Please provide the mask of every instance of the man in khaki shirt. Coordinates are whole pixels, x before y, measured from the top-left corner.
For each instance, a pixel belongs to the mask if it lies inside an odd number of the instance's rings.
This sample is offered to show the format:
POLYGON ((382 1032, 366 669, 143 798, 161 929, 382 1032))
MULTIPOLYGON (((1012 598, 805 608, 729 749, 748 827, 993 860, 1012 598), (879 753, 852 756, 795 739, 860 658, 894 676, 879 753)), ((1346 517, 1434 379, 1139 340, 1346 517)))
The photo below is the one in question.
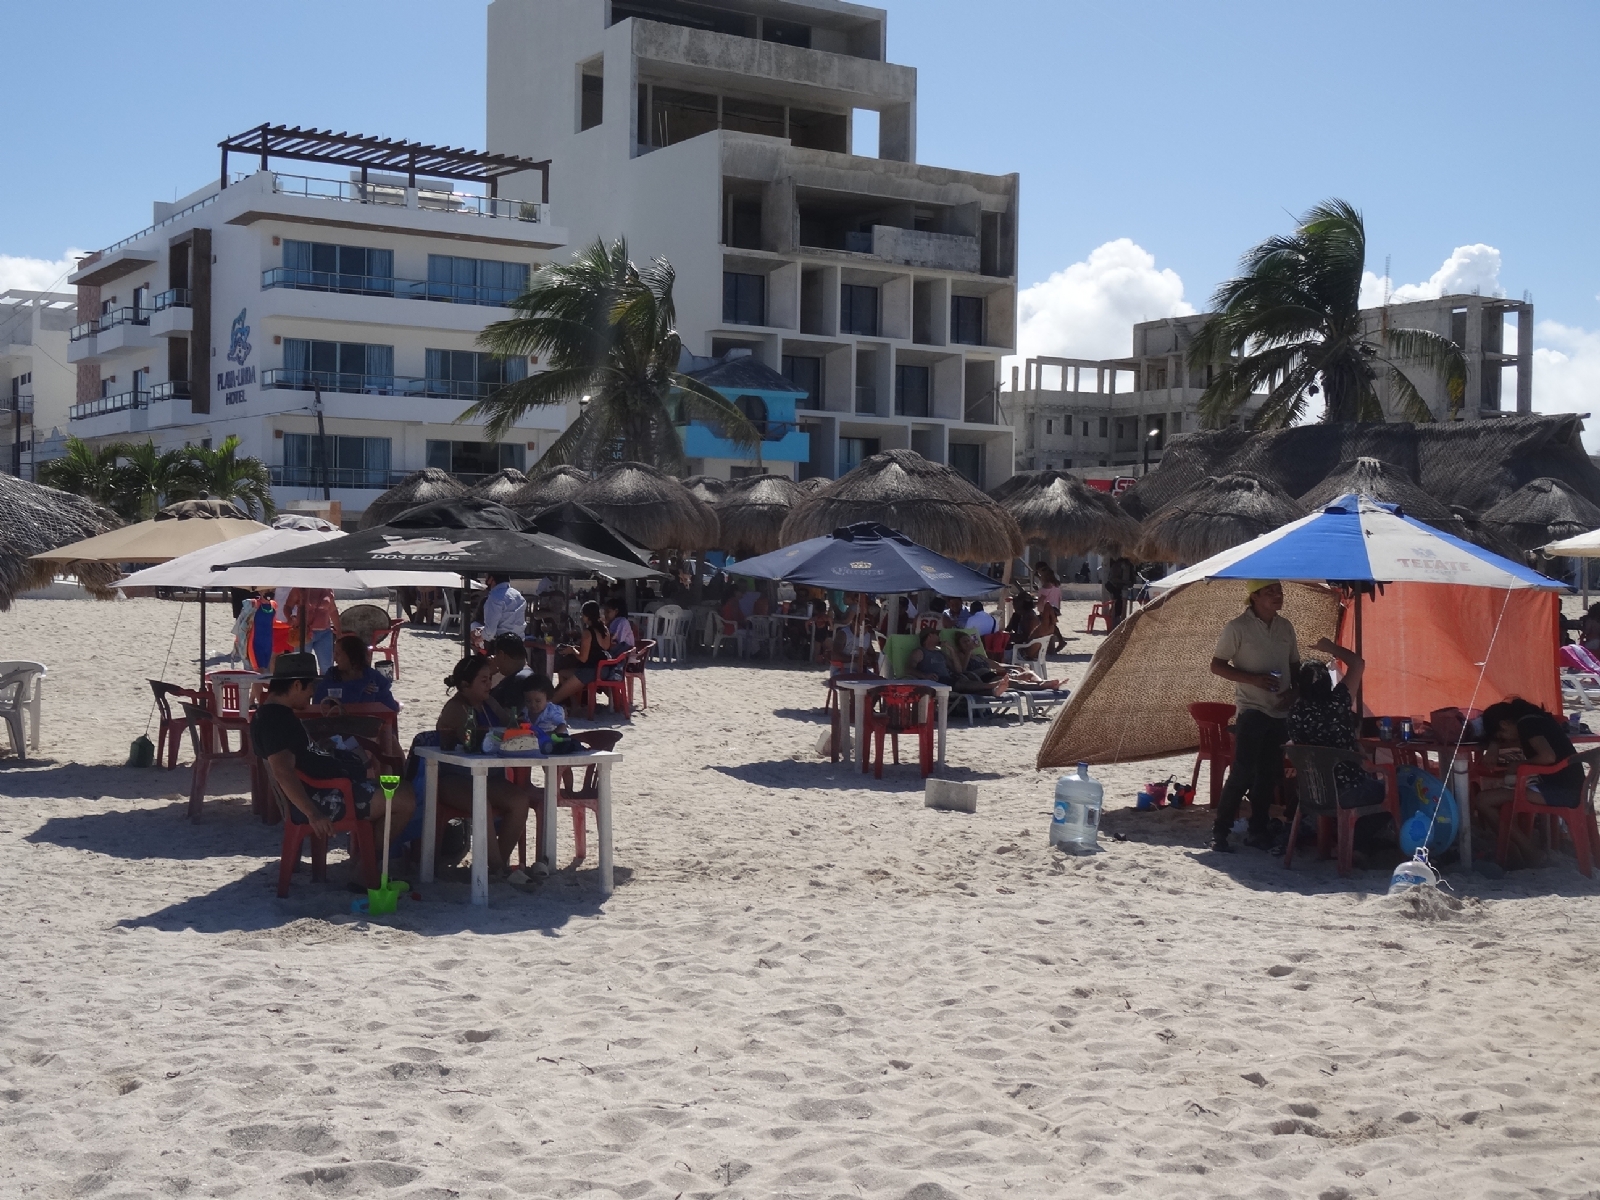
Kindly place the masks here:
POLYGON ((1268 826, 1269 808, 1276 798, 1283 775, 1283 747, 1288 737, 1287 714, 1293 703, 1292 683, 1299 658, 1297 637, 1291 623, 1279 614, 1285 601, 1281 584, 1276 580, 1246 580, 1248 607, 1222 629, 1211 664, 1212 673, 1235 683, 1236 724, 1234 756, 1216 813, 1212 849, 1230 853, 1229 835, 1246 793, 1250 795, 1251 809, 1246 845, 1265 850, 1272 846, 1268 826))

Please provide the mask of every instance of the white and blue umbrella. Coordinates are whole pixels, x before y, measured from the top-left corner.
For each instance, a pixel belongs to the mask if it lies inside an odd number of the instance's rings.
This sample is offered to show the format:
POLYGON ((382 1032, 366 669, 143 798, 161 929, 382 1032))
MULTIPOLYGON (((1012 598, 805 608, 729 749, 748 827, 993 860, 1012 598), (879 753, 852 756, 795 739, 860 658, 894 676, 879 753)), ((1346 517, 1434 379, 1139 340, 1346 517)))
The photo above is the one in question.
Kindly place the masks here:
POLYGON ((1343 495, 1314 513, 1152 583, 1152 589, 1166 591, 1189 583, 1217 579, 1270 579, 1343 584, 1382 583, 1440 583, 1484 588, 1565 590, 1565 584, 1404 515, 1399 507, 1354 494, 1343 495))

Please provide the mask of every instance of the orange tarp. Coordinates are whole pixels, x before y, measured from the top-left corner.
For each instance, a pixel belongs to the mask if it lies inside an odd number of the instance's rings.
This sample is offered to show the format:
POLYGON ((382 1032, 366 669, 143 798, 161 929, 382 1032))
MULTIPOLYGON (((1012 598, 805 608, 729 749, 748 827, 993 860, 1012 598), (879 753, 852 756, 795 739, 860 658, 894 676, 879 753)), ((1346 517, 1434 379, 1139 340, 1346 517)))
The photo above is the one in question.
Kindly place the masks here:
MULTIPOLYGON (((1519 696, 1558 714, 1563 710, 1556 651, 1560 641, 1560 594, 1532 589, 1510 591, 1443 584, 1387 584, 1378 596, 1362 598, 1362 653, 1367 665, 1363 686, 1366 713, 1375 715, 1424 717, 1435 709, 1453 706, 1482 708, 1511 696, 1519 696)), ((1345 605, 1338 641, 1347 648, 1355 645, 1354 604, 1345 605)))

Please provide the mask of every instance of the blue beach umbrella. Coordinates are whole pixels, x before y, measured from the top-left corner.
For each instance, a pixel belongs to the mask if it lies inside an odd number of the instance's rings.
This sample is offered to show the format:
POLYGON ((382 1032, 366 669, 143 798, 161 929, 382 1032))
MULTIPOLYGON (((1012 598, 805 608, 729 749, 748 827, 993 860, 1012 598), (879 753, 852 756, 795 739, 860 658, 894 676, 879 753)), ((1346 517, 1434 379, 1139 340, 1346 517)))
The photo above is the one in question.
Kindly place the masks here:
POLYGON ((732 574, 846 591, 883 595, 929 590, 945 596, 964 598, 988 595, 1004 589, 1003 584, 913 542, 903 534, 877 523, 860 523, 835 530, 831 536, 811 539, 727 567, 732 574))
POLYGON ((1485 588, 1563 590, 1567 585, 1404 515, 1398 506, 1347 493, 1314 513, 1152 583, 1152 589, 1164 591, 1190 583, 1216 579, 1271 579, 1342 584, 1383 583, 1441 583, 1485 588))

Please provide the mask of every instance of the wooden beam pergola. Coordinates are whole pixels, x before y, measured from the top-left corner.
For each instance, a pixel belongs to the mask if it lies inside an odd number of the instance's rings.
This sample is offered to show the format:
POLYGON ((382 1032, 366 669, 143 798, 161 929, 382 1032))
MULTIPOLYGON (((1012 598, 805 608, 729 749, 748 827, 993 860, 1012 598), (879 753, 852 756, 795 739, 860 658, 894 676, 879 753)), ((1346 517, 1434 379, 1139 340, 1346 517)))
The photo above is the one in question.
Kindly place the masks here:
POLYGON ((490 197, 496 196, 498 180, 506 176, 536 170, 542 175, 541 202, 549 203, 549 159, 537 161, 521 157, 323 130, 264 124, 219 142, 221 153, 221 187, 227 188, 229 154, 244 153, 259 157, 260 169, 267 170, 270 158, 359 167, 364 181, 369 168, 406 174, 408 187, 415 187, 418 174, 455 181, 486 183, 490 197))

